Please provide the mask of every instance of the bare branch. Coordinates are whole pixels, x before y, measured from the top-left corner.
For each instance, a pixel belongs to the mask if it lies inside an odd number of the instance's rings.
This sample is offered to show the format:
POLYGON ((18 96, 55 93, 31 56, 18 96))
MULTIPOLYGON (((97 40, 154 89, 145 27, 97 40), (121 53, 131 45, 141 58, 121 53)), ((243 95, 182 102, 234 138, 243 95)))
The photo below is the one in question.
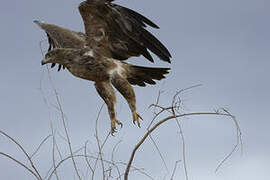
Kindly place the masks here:
POLYGON ((39 176, 33 171, 24 164, 11 156, 5 153, 1 152, 0 153, 0 154, 12 160, 23 167, 27 170, 33 175, 37 178, 35 179, 41 180, 39 176))
POLYGON ((111 134, 110 131, 105 138, 102 144, 101 143, 101 148, 102 150, 105 145, 111 134))
MULTIPOLYGON (((158 93, 157 100, 156 98, 156 103, 154 104, 159 104, 161 94, 165 91, 159 90, 158 93)), ((154 114, 155 112, 156 108, 155 110, 154 108, 154 114)))
POLYGON ((175 174, 178 163, 182 161, 180 160, 179 160, 175 162, 175 164, 172 175, 170 179, 171 180, 173 180, 173 178, 175 174))
MULTIPOLYGON (((111 155, 111 162, 115 164, 114 159, 114 153, 117 147, 122 141, 121 140, 117 142, 113 148, 111 155)), ((116 178, 121 180, 121 174, 119 168, 118 167, 116 168, 118 173, 118 178, 116 178)))
POLYGON ((18 146, 25 155, 30 163, 35 172, 35 173, 38 177, 40 180, 42 180, 42 179, 32 160, 31 159, 31 158, 25 150, 20 144, 21 143, 19 143, 14 139, 10 136, 4 132, 0 130, 0 134, 4 135, 6 137, 18 146))
POLYGON ((158 146, 153 138, 151 134, 149 136, 151 140, 154 145, 154 146, 158 152, 159 155, 162 161, 165 168, 166 168, 167 174, 169 172, 168 167, 164 158, 158 146))
MULTIPOLYGON (((132 171, 137 171, 143 175, 144 175, 150 179, 154 180, 154 178, 150 176, 150 175, 145 172, 144 173, 145 169, 143 168, 138 168, 134 166, 132 166, 130 167, 134 170, 132 171)), ((119 161, 114 164, 120 164, 126 166, 129 164, 124 162, 119 161)), ((120 177, 124 175, 125 174, 121 174, 120 177)))
POLYGON ((155 114, 147 128, 148 131, 149 129, 152 125, 155 119, 161 114, 165 111, 169 112, 170 113, 172 112, 170 110, 173 108, 179 108, 177 107, 163 107, 159 105, 155 104, 151 104, 149 107, 149 108, 153 107, 156 108, 157 107, 161 109, 158 113, 155 113, 155 114))
MULTIPOLYGON (((62 161, 63 157, 57 143, 55 143, 55 146, 59 156, 62 161)), ((54 136, 54 138, 55 138, 55 137, 54 136)))
MULTIPOLYGON (((52 88, 53 88, 56 99, 61 115, 62 122, 65 132, 65 133, 67 140, 68 145, 71 156, 72 158, 73 156, 72 148, 71 146, 71 142, 69 137, 67 128, 66 126, 65 117, 62 106, 60 102, 59 96, 57 91, 53 83, 50 73, 48 66, 45 67, 47 67, 48 75, 52 88)), ((78 171, 75 160, 74 159, 73 157, 72 159, 73 165, 77 175, 78 179, 81 180, 81 178, 78 171)))
MULTIPOLYGON (((55 136, 55 131, 54 133, 52 122, 51 125, 51 129, 53 137, 53 143, 52 154, 53 158, 52 156, 53 160, 53 167, 55 168, 56 167, 55 152, 56 141, 55 136)), ((59 177, 56 170, 54 173, 57 180, 59 180, 59 177)))
POLYGON ((33 156, 39 151, 41 147, 52 135, 51 134, 49 135, 42 140, 42 141, 37 148, 32 154, 30 157, 32 159, 33 156))
MULTIPOLYGON (((156 180, 154 178, 147 174, 143 172, 139 172, 141 173, 147 177, 152 180, 156 180)), ((133 170, 129 170, 134 172, 139 170, 136 169, 131 169, 133 170)), ((120 175, 123 176, 126 174, 124 173, 122 174, 120 175)))
MULTIPOLYGON (((185 138, 183 133, 182 126, 177 118, 176 117, 176 122, 178 127, 180 131, 180 134, 182 142, 182 150, 183 160, 184 168, 185 176, 186 180, 188 180, 188 173, 187 169, 186 156, 186 151, 185 138)), ((174 116, 176 116, 175 114, 174 116)))
MULTIPOLYGON (((103 144, 101 146, 100 143, 98 132, 98 121, 102 110, 104 106, 104 103, 103 103, 98 113, 98 115, 96 119, 96 123, 95 132, 96 132, 95 136, 98 147, 99 152, 98 157, 99 158, 100 157, 101 164, 102 168, 103 176, 103 180, 105 180, 105 169, 102 156, 102 149, 107 139, 106 137, 105 140, 103 144)), ((98 159, 95 162, 94 169, 94 173, 96 168, 98 160, 98 159)), ((92 179, 94 179, 94 174, 93 172, 92 175, 92 179)))
MULTIPOLYGON (((62 164, 67 160, 74 158, 80 157, 84 158, 86 157, 94 159, 98 161, 102 159, 93 156, 87 155, 86 156, 83 154, 79 154, 77 155, 69 156, 60 161, 52 171, 49 176, 48 179, 48 180, 51 179, 51 178, 54 173, 60 166, 62 164)), ((112 165, 116 168, 118 168, 116 164, 111 162, 107 160, 103 160, 105 159, 101 160, 104 162, 112 165)), ((91 179, 93 179, 92 177, 91 179)))
POLYGON ((93 168, 91 166, 87 156, 87 145, 88 141, 85 142, 85 146, 84 153, 86 162, 89 168, 93 175, 94 171, 93 168))
POLYGON ((227 116, 231 117, 231 115, 226 113, 222 113, 204 112, 199 112, 197 113, 190 113, 182 114, 174 116, 169 116, 158 122, 147 132, 135 147, 132 152, 131 156, 125 171, 124 180, 128 180, 128 176, 132 162, 133 162, 136 152, 139 148, 144 142, 149 135, 162 124, 169 120, 180 117, 190 116, 203 115, 210 115, 223 116, 227 116))
MULTIPOLYGON (((183 132, 182 127, 177 117, 176 116, 175 108, 170 109, 172 110, 172 113, 175 118, 176 122, 180 132, 180 136, 182 141, 182 150, 183 160, 185 176, 186 180, 188 180, 188 175, 186 159, 186 151, 185 138, 183 132)), ((177 104, 176 99, 179 94, 185 90, 189 89, 191 88, 186 88, 188 89, 181 90, 177 92, 174 96, 172 100, 172 107, 176 104, 177 104)), ((181 101, 179 98, 178 102, 180 103, 181 101)), ((194 86, 192 87, 196 87, 198 86, 194 86)))
POLYGON ((111 161, 114 162, 114 153, 117 147, 122 141, 121 139, 120 141, 119 141, 114 145, 111 155, 111 161))
POLYGON ((231 151, 232 152, 229 152, 221 162, 220 162, 215 170, 216 173, 219 169, 225 162, 228 158, 232 156, 232 154, 236 151, 238 146, 240 145, 241 151, 242 153, 243 149, 242 137, 242 133, 239 125, 235 117, 236 116, 231 115, 229 111, 224 108, 221 108, 221 110, 230 115, 230 116, 233 120, 235 124, 236 128, 236 132, 237 136, 236 143, 231 151))

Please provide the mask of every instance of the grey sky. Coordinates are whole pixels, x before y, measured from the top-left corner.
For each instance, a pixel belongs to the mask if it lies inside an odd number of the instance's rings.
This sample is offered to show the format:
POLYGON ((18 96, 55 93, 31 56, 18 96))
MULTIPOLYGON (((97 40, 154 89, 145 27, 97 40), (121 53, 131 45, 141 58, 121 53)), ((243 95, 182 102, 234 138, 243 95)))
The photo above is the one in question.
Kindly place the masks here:
MULTIPOLYGON (((124 123, 124 127, 117 133, 115 138, 111 137, 104 153, 110 154, 114 143, 121 139, 123 140, 116 153, 117 157, 125 162, 138 139, 144 134, 146 127, 152 116, 151 110, 147 110, 148 106, 155 102, 159 89, 166 91, 161 98, 161 102, 164 106, 169 104, 172 97, 177 90, 198 84, 204 85, 182 94, 186 112, 203 111, 212 111, 216 108, 226 107, 236 116, 241 126, 243 134, 244 151, 242 157, 239 151, 232 156, 222 167, 218 173, 214 173, 215 168, 225 155, 230 152, 235 142, 235 131, 232 121, 226 118, 206 117, 195 117, 187 119, 183 119, 182 124, 186 139, 187 162, 190 179, 195 180, 251 180, 255 179, 266 180, 270 178, 269 108, 270 96, 269 70, 270 66, 270 26, 269 22, 270 12, 270 0, 203 0, 140 1, 120 0, 115 2, 124 5, 141 13, 150 18, 160 26, 160 30, 151 30, 168 48, 172 54, 172 65, 160 61, 155 56, 155 64, 148 63, 143 57, 135 58, 128 62, 151 66, 172 67, 171 73, 166 78, 155 86, 149 86, 145 88, 135 87, 138 110, 144 118, 141 130, 132 124, 131 115, 124 99, 118 95, 118 118, 124 123)), ((24 0, 0 1, 0 20, 1 24, 0 43, 0 119, 1 129, 19 141, 30 152, 34 151, 42 139, 50 133, 50 122, 62 134, 64 134, 60 120, 60 113, 53 107, 56 103, 46 69, 40 65, 42 57, 39 47, 39 41, 46 38, 45 34, 34 24, 33 20, 42 20, 46 22, 60 25, 78 31, 84 31, 82 22, 77 7, 80 1, 76 0, 49 0, 43 1, 29 0, 24 0)), ((64 111, 67 116, 70 135, 74 149, 78 149, 89 139, 94 147, 94 123, 98 110, 103 102, 94 89, 93 83, 73 77, 68 71, 57 72, 55 68, 50 71, 55 85, 59 92, 64 111)), ((162 127, 154 136, 166 160, 170 174, 176 160, 183 160, 180 140, 176 123, 172 121, 162 127)), ((166 171, 151 141, 147 141, 144 147, 138 153, 133 165, 146 168, 155 179, 161 179, 166 175, 166 171)), ((4 157, 0 157, 0 179, 34 179, 25 170, 4 157)), ((44 175, 51 164, 51 141, 48 142, 37 156, 36 162, 44 175)), ((4 137, 0 136, 0 151, 9 153, 22 161, 26 161, 21 152, 4 137)), ((106 109, 104 109, 99 123, 101 137, 106 134, 109 129, 109 119, 106 109)), ((60 169, 60 173, 64 179, 76 179, 74 171, 63 172, 64 168, 71 169, 70 162, 60 169)), ((184 179, 183 163, 179 163, 175 179, 184 179)), ((66 154, 68 149, 64 142, 59 137, 59 144, 66 154)), ((131 178, 147 179, 137 173, 133 173, 131 178)), ((46 50, 46 42, 42 48, 46 50)))

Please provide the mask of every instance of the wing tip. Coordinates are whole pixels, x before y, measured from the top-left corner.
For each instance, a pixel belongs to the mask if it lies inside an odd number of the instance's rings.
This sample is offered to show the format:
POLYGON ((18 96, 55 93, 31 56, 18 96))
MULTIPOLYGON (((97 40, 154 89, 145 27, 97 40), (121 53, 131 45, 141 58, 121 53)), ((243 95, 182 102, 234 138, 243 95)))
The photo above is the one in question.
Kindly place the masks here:
POLYGON ((161 28, 157 25, 153 23, 151 27, 154 28, 159 29, 161 28))
POLYGON ((162 57, 158 56, 160 59, 161 60, 166 62, 170 64, 171 64, 171 59, 170 61, 171 56, 166 56, 162 57))

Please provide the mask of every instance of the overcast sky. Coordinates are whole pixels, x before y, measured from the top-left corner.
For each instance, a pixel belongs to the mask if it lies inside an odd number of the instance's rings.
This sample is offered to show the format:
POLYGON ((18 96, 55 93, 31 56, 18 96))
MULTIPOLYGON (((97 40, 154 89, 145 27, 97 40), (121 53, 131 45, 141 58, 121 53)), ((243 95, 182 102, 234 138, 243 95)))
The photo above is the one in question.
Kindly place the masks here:
MULTIPOLYGON (((122 140, 115 154, 116 160, 127 161, 134 146, 143 135, 153 115, 151 110, 147 109, 149 105, 155 102, 159 90, 165 91, 160 98, 161 105, 170 106, 171 98, 177 90, 198 84, 204 85, 182 93, 184 105, 182 110, 186 112, 210 112, 220 107, 224 107, 237 117, 243 133, 243 155, 239 150, 227 161, 216 174, 214 171, 218 164, 231 150, 236 142, 234 122, 227 118, 210 116, 185 118, 181 121, 186 142, 186 155, 188 175, 191 180, 270 180, 270 145, 269 136, 270 120, 269 116, 270 88, 269 80, 270 76, 270 25, 269 21, 270 13, 270 0, 180 0, 160 1, 120 0, 115 2, 140 12, 162 27, 158 30, 148 29, 154 34, 167 46, 172 55, 172 63, 168 64, 160 61, 155 56, 155 64, 151 64, 142 57, 131 59, 129 62, 141 65, 167 67, 172 69, 166 79, 161 81, 155 86, 135 87, 138 110, 144 119, 141 130, 132 124, 131 114, 125 100, 118 94, 117 116, 124 124, 123 128, 113 137, 109 137, 109 141, 105 147, 105 158, 109 159, 114 144, 122 140)), ((83 25, 77 7, 81 0, 48 0, 44 1, 30 0, 0 1, 0 19, 1 25, 0 32, 0 129, 20 142, 30 154, 34 151, 44 137, 51 133, 50 123, 56 129, 58 143, 63 154, 68 156, 68 146, 59 135, 64 135, 60 114, 55 107, 56 103, 51 84, 48 80, 48 74, 45 66, 40 65, 42 54, 38 43, 46 38, 45 33, 34 24, 32 20, 40 20, 50 23, 57 24, 78 31, 84 31, 83 25)), ((94 89, 93 83, 73 77, 67 70, 59 72, 54 68, 51 73, 54 84, 58 91, 65 114, 67 118, 68 127, 74 151, 82 146, 89 139, 89 152, 96 156, 94 129, 97 113, 103 102, 94 89)), ((175 121, 170 121, 153 134, 168 167, 167 171, 151 141, 147 140, 145 145, 138 152, 134 162, 135 166, 145 168, 150 175, 156 179, 169 179, 173 169, 175 161, 180 160, 174 179, 184 179, 184 173, 181 141, 175 121)), ((35 179, 26 170, 4 157, 0 156, 0 179, 35 179)), ((35 157, 35 161, 43 177, 52 164, 52 143, 51 138, 35 157)), ((27 162, 22 153, 4 137, 0 135, 0 152, 6 152, 22 161, 27 162)), ((99 123, 99 132, 102 139, 108 133, 110 126, 107 111, 104 107, 99 123)), ((76 179, 75 173, 72 169, 71 160, 58 170, 63 179, 76 179)), ((130 179, 147 179, 147 177, 137 173, 132 173, 130 179)), ((81 164, 81 171, 85 173, 85 164, 81 164)), ((46 51, 47 45, 45 41, 41 47, 46 51)))

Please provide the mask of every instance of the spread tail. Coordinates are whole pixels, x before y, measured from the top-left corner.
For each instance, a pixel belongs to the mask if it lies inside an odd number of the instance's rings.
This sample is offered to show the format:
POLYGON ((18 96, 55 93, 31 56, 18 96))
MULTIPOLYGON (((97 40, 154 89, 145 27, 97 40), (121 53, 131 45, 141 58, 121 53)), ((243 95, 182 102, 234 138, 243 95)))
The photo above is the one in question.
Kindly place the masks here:
POLYGON ((146 67, 130 65, 128 69, 127 78, 128 82, 133 85, 144 86, 146 86, 146 84, 155 84, 157 83, 153 80, 160 80, 166 77, 164 75, 169 73, 170 68, 160 68, 146 67))

